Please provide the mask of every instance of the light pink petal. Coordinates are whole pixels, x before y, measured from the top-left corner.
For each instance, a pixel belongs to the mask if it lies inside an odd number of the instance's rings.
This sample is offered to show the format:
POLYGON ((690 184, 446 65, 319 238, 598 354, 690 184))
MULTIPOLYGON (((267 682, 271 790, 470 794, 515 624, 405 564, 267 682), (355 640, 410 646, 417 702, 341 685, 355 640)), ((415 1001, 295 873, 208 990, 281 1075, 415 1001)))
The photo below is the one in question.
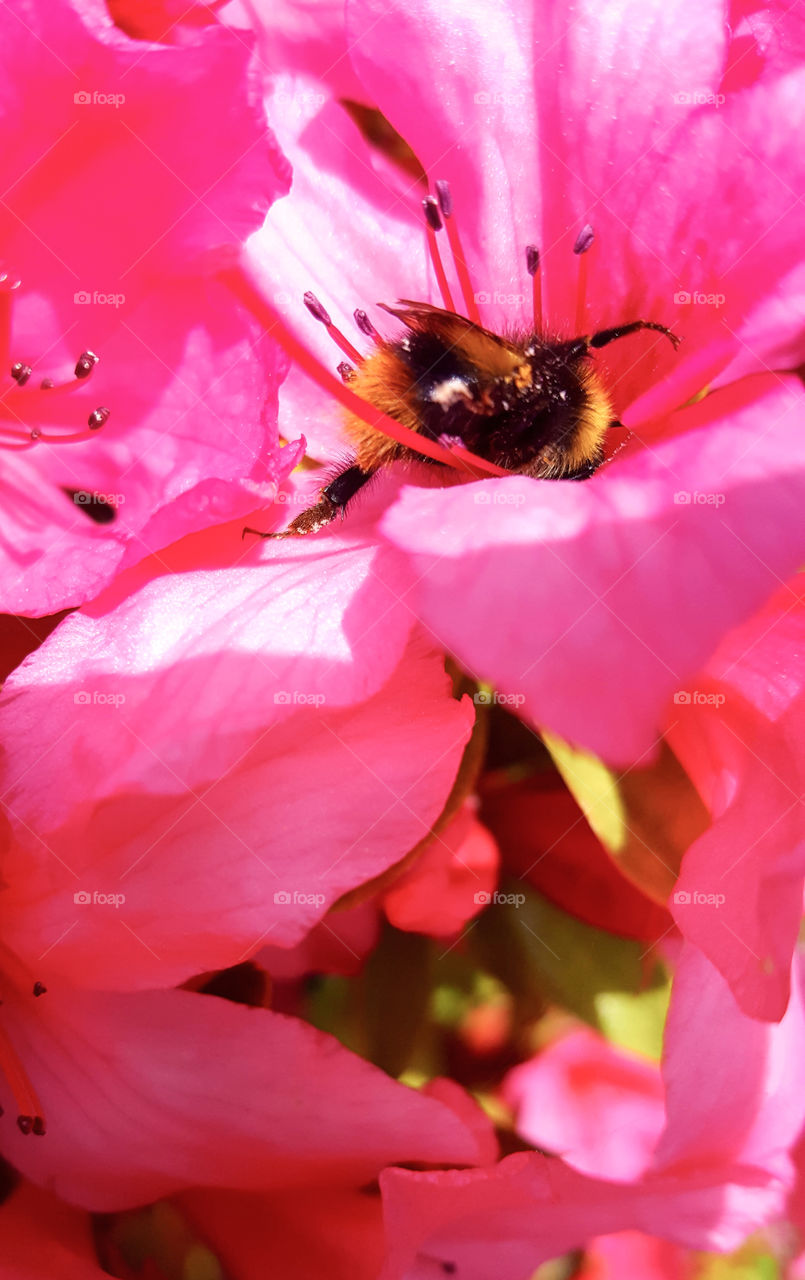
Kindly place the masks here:
POLYGON ((660 1236, 690 1248, 727 1252, 737 1247, 756 1227, 781 1211, 782 1189, 760 1185, 752 1175, 739 1170, 728 1182, 712 1174, 697 1174, 682 1180, 659 1180, 651 1187, 610 1183, 578 1173, 559 1161, 534 1154, 515 1154, 490 1169, 428 1173, 388 1170, 381 1177, 389 1253, 381 1280, 440 1280, 447 1272, 443 1264, 453 1264, 462 1280, 530 1280, 537 1265, 582 1246, 593 1237, 629 1230, 660 1236))
POLYGON ((39 1093, 48 1127, 44 1137, 24 1136, 16 1127, 6 1085, 1 1085, 7 1115, 0 1126, 0 1147, 16 1167, 73 1203, 99 1211, 143 1203, 185 1186, 212 1186, 264 1191, 309 1185, 360 1186, 391 1162, 408 1161, 473 1163, 479 1153, 475 1137, 450 1109, 394 1081, 326 1035, 293 1018, 183 991, 107 995, 73 991, 54 984, 30 1011, 31 999, 4 1008, 4 1024, 39 1093))
POLYGON ((518 1132, 533 1145, 556 1153, 578 1171, 615 1180, 633 1180, 645 1170, 665 1121, 664 1096, 659 1070, 650 1062, 616 1048, 591 1031, 583 1030, 564 1036, 535 1057, 512 1070, 504 1080, 503 1097, 514 1110, 518 1132))
MULTIPOLYGON (((384 114, 406 135, 433 179, 449 178, 454 188, 475 289, 481 291, 484 319, 496 325, 524 317, 531 297, 523 256, 526 242, 539 243, 543 253, 549 321, 573 325, 576 266, 570 250, 582 225, 593 223, 599 240, 591 268, 589 313, 594 327, 638 317, 678 322, 693 351, 714 328, 726 337, 724 317, 732 330, 797 256, 797 195, 803 175, 791 141, 801 127, 800 69, 783 78, 791 60, 784 35, 761 51, 765 75, 756 74, 750 91, 736 92, 720 82, 732 50, 721 4, 646 3, 533 6, 505 0, 495 5, 414 3, 390 8, 376 0, 350 0, 347 11, 353 65, 384 114), (674 297, 680 293, 724 296, 722 302, 695 306, 674 297)), ((651 373, 660 374, 674 363, 662 344, 636 339, 628 352, 613 348, 610 363, 626 405, 651 373)), ((762 369, 763 327, 745 333, 762 369)))
MULTIPOLYGON (((56 429, 81 429, 93 408, 103 403, 113 410, 103 430, 86 443, 64 445, 40 443, 28 452, 4 455, 0 525, 0 607, 10 612, 41 613, 80 603, 100 592, 122 563, 133 563, 197 528, 250 512, 260 500, 261 485, 276 486, 296 460, 293 452, 282 453, 277 444, 275 394, 278 373, 276 348, 264 348, 261 360, 254 359, 258 328, 246 323, 226 291, 210 284, 184 282, 130 309, 101 335, 95 316, 115 308, 75 307, 83 332, 71 328, 69 337, 48 360, 47 371, 68 376, 82 348, 100 349, 104 355, 84 388, 55 402, 56 429), (113 520, 98 525, 87 515, 98 496, 107 504, 113 520)), ((28 426, 39 426, 47 392, 39 392, 43 404, 31 410, 28 426)))
POLYGON ((475 815, 473 808, 466 803, 446 829, 433 839, 414 864, 383 896, 383 906, 387 918, 396 928, 442 937, 458 933, 490 900, 498 879, 499 855, 494 839, 475 815))
MULTIPOLYGON (((99 0, 57 9, 30 0, 0 14, 4 66, 0 110, 9 140, 0 164, 5 194, 0 214, 4 280, 22 279, 18 291, 0 293, 0 360, 31 364, 34 374, 22 390, 8 376, 0 398, 0 419, 24 440, 33 429, 43 433, 34 449, 3 453, 2 519, 0 523, 0 608, 34 615, 81 603, 101 589, 128 553, 158 549, 156 529, 141 542, 153 514, 207 480, 276 480, 276 351, 234 301, 212 278, 224 250, 240 243, 261 221, 270 203, 289 183, 288 167, 267 127, 250 68, 251 37, 211 28, 181 49, 133 41, 115 28, 99 0), (42 377, 69 381, 79 355, 88 349, 101 357, 96 371, 69 394, 39 390, 42 377), (47 437, 81 432, 97 406, 110 409, 109 421, 88 443, 54 444, 47 437), (96 525, 77 493, 102 496, 110 520, 96 525)), ((172 539, 194 526, 180 503, 170 522, 172 539)))
POLYGON ((96 1261, 90 1216, 67 1206, 50 1193, 23 1183, 0 1205, 0 1229, 3 1241, 3 1280, 51 1280, 57 1276, 62 1280, 102 1280, 107 1274, 96 1261))
POLYGON ((686 853, 673 901, 673 914, 683 933, 707 954, 725 976, 742 1008, 753 1017, 780 1019, 788 1002, 790 965, 799 930, 805 870, 802 806, 805 764, 802 745, 805 720, 802 655, 805 638, 805 606, 797 579, 790 588, 782 588, 764 610, 728 636, 710 662, 691 703, 675 708, 674 747, 713 812, 713 824, 686 853))
POLYGON ((663 1067, 668 1123, 654 1156, 653 1169, 662 1175, 686 1176, 691 1170, 742 1165, 761 1171, 770 1180, 792 1183, 792 1152, 805 1117, 805 1097, 801 1088, 801 1064, 805 1043, 805 1031, 799 962, 796 958, 792 971, 792 995, 787 1012, 779 1023, 760 1023, 739 1009, 726 983, 707 958, 693 946, 686 945, 677 969, 665 1034, 663 1067))
POLYGON ((801 514, 805 493, 805 438, 800 427, 805 396, 799 383, 759 377, 713 396, 676 416, 677 436, 598 473, 585 484, 512 478, 469 484, 440 491, 405 488, 380 525, 391 542, 409 553, 416 581, 414 598, 418 612, 439 642, 473 674, 523 698, 523 715, 610 760, 629 762, 654 745, 673 693, 683 690, 727 630, 753 612, 797 565, 801 554, 801 514))
MULTIPOLYGON (((372 345, 356 326, 353 311, 363 308, 379 331, 394 332, 396 324, 375 305, 409 297, 437 300, 429 279, 420 186, 413 178, 392 178, 343 109, 332 101, 321 105, 309 83, 285 78, 269 103, 270 117, 278 129, 295 168, 291 194, 276 203, 263 227, 249 240, 249 249, 272 282, 271 300, 286 321, 325 366, 333 370, 346 358, 304 306, 303 295, 311 290, 356 349, 365 353, 372 345)), ((280 395, 280 433, 289 440, 304 434, 314 457, 341 461, 345 455, 341 413, 337 405, 294 368, 280 395)))

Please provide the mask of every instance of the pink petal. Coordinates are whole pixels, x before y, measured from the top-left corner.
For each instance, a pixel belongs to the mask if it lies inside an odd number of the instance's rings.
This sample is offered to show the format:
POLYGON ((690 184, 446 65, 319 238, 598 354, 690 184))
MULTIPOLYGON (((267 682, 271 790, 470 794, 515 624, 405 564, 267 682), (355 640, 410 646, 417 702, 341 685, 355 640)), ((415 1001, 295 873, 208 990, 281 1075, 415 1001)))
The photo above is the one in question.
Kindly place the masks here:
POLYGON ((380 525, 390 542, 409 553, 416 584, 414 597, 419 615, 446 649, 453 652, 473 676, 489 680, 506 693, 522 696, 525 718, 612 761, 632 761, 654 744, 672 693, 684 688, 726 630, 754 611, 799 561, 802 504, 805 499, 805 440, 799 426, 805 395, 798 384, 765 378, 749 380, 678 414, 678 436, 602 471, 585 484, 512 478, 426 491, 405 488, 380 525))
POLYGON ((801 657, 805 640, 805 602, 797 579, 791 588, 782 589, 764 610, 729 635, 712 658, 690 702, 675 708, 674 747, 713 812, 713 825, 687 850, 673 900, 673 914, 684 935, 696 943, 725 976, 742 1008, 753 1017, 780 1019, 789 998, 789 971, 800 925, 805 866, 801 797, 805 780, 805 756, 802 749, 805 695, 801 657))
POLYGON ((646 1168, 665 1121, 664 1096, 659 1070, 652 1063, 612 1046, 591 1031, 581 1030, 562 1037, 537 1056, 515 1068, 504 1080, 503 1097, 515 1111, 517 1131, 535 1146, 555 1152, 578 1171, 619 1181, 636 1179, 646 1168))
MULTIPOLYGON (((378 0, 350 0, 347 10, 352 62, 372 100, 408 139, 433 180, 448 178, 453 187, 475 290, 481 290, 485 322, 498 326, 525 318, 530 294, 523 255, 527 241, 543 249, 549 321, 558 327, 573 324, 576 266, 570 250, 581 227, 592 222, 599 240, 591 270, 588 310, 594 327, 638 317, 678 321, 693 350, 725 317, 732 331, 797 257, 797 192, 802 182, 801 162, 791 141, 801 127, 801 68, 784 78, 791 59, 786 35, 797 19, 785 18, 778 46, 764 49, 769 71, 743 93, 722 93, 721 79, 731 39, 720 4, 641 3, 537 7, 508 0, 495 8, 495 40, 489 40, 489 9, 483 5, 417 3, 389 7, 378 0), (723 296, 723 303, 696 307, 674 299, 680 291, 723 296)), ((673 366, 662 343, 636 341, 629 351, 613 349, 610 363, 625 405, 648 379, 673 366)), ((757 370, 763 367, 763 329, 746 330, 757 370)))
POLYGON ((663 1066, 668 1122, 654 1157, 653 1168, 658 1175, 686 1177, 693 1169, 745 1166, 782 1183, 792 1183, 791 1153, 805 1118, 805 1098, 801 1089, 800 1064, 805 1046, 805 1022, 798 957, 792 968, 792 997, 786 1014, 779 1023, 763 1023, 747 1016, 737 1006, 726 983, 705 956, 688 943, 677 968, 666 1028, 663 1066))
MULTIPOLYGON (((13 296, 3 285, 0 360, 32 364, 33 376, 22 390, 9 381, 0 398, 1 421, 24 438, 33 428, 44 433, 34 449, 3 453, 3 515, 0 524, 0 608, 34 615, 81 603, 110 581, 126 550, 158 550, 156 530, 140 541, 154 513, 208 480, 276 480, 276 437, 271 409, 263 416, 277 360, 268 343, 261 363, 253 347, 262 335, 212 277, 224 249, 238 244, 260 223, 270 202, 289 184, 288 167, 266 125, 250 76, 250 37, 211 28, 180 49, 132 41, 115 29, 101 3, 51 7, 29 0, 19 13, 0 13, 8 139, 1 164, 5 196, 0 216, 5 271, 23 282, 13 296), (97 370, 70 395, 38 389, 43 375, 65 382, 85 349, 101 356, 97 370), (52 444, 46 436, 80 432, 100 404, 110 409, 109 422, 88 443, 52 444), (103 496, 111 523, 93 524, 75 491, 103 496)), ((180 503, 171 527, 173 539, 193 526, 180 503)))
MULTIPOLYGON (((127 596, 146 574, 139 568, 85 614, 73 615, 9 682, 5 716, 10 763, 4 791, 17 842, 5 860, 7 941, 23 954, 36 958, 61 939, 49 956, 58 971, 80 982, 98 982, 97 956, 103 954, 102 983, 117 987, 175 984, 197 971, 234 964, 266 942, 292 947, 343 893, 385 870, 428 834, 451 789, 473 718, 472 703, 453 700, 440 656, 417 634, 395 583, 399 565, 386 551, 353 534, 352 540, 328 541, 324 557, 314 540, 267 546, 239 569, 202 569, 159 576, 127 596)), ((230 565, 242 551, 239 527, 176 547, 176 558, 206 549, 230 565)))
POLYGON ((207 996, 180 991, 109 995, 74 991, 53 984, 31 1011, 27 1003, 4 1007, 4 1024, 39 1093, 48 1125, 45 1137, 22 1136, 8 1113, 0 1126, 0 1146, 16 1167, 72 1202, 101 1212, 142 1203, 183 1187, 206 1186, 268 1191, 308 1185, 361 1186, 389 1163, 408 1161, 472 1163, 479 1155, 475 1137, 449 1108, 388 1078, 384 1073, 301 1021, 207 996))

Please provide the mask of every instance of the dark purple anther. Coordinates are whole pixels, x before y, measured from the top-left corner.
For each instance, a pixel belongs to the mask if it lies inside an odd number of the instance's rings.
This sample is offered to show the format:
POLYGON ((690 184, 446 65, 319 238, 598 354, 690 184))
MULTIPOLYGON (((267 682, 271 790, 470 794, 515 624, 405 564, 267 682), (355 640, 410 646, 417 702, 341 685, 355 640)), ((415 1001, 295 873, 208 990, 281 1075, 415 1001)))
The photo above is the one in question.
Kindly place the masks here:
POLYGON ((40 383, 40 389, 45 390, 52 389, 55 384, 53 379, 49 377, 44 377, 40 383))
POLYGON ((33 993, 34 997, 38 997, 46 993, 47 989, 45 985, 40 981, 36 981, 33 986, 33 993))
POLYGON ((591 225, 586 224, 579 233, 573 247, 573 253, 579 255, 585 253, 589 250, 593 243, 594 239, 594 232, 591 225))
POLYGON ((10 370, 12 378, 21 386, 25 385, 32 373, 32 367, 21 362, 16 362, 10 370))
POLYGON ((99 358, 96 354, 90 351, 85 351, 80 356, 75 367, 74 374, 77 379, 84 379, 88 377, 98 362, 99 358))
POLYGON ((34 1121, 33 1117, 28 1115, 18 1115, 17 1120, 17 1125, 21 1132, 26 1135, 31 1133, 34 1121))
POLYGON ((365 336, 376 340, 380 336, 365 311, 357 308, 354 312, 354 318, 358 328, 365 336))
POLYGON ((448 218, 452 216, 453 212, 453 205, 452 194, 449 183, 445 180, 439 180, 435 184, 440 210, 444 218, 448 218))
POLYGON ((355 371, 354 367, 344 360, 337 366, 339 375, 341 376, 343 382, 346 383, 352 381, 355 375, 355 371))
POLYGON ((332 324, 330 315, 316 297, 311 291, 307 291, 304 295, 304 302, 308 310, 316 320, 328 327, 332 324))
POLYGON ((433 231, 438 232, 442 227, 442 222, 437 201, 434 196, 430 195, 421 201, 427 223, 433 231))
POLYGON ((110 409, 105 406, 100 406, 91 412, 88 418, 88 427, 92 430, 98 430, 103 426, 110 416, 110 409))
POLYGON ((540 261, 540 255, 538 246, 530 244, 526 246, 526 263, 529 276, 534 277, 539 269, 540 261))

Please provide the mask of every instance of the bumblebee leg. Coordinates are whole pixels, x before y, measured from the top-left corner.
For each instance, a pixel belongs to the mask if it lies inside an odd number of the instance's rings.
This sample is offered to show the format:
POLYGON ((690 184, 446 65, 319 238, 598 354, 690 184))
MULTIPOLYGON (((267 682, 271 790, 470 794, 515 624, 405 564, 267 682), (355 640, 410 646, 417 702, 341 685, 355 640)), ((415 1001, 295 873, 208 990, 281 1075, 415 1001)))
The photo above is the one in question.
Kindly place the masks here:
POLYGON ((244 533, 253 533, 265 538, 281 538, 305 535, 316 531, 330 523, 339 513, 344 511, 347 505, 364 484, 369 481, 374 473, 362 470, 357 464, 353 464, 336 476, 323 490, 316 504, 302 513, 294 519, 286 530, 275 533, 265 533, 250 528, 244 529, 244 533))
POLYGON ((639 320, 624 325, 598 331, 587 340, 587 347, 595 349, 603 347, 614 341, 642 330, 652 330, 660 333, 667 337, 676 350, 681 339, 665 326, 655 322, 639 320))

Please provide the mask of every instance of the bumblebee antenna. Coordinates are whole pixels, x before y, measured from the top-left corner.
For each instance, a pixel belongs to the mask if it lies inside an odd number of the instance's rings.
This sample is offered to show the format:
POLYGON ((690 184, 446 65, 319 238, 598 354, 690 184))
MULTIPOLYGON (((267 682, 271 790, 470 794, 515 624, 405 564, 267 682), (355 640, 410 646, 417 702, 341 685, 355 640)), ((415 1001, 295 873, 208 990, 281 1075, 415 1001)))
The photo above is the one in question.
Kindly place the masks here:
POLYGON ((594 232, 591 224, 586 224, 579 233, 573 247, 573 252, 579 260, 577 283, 576 312, 576 332, 581 333, 584 329, 588 275, 588 260, 587 255, 594 242, 594 232))
POLYGON ((532 280, 532 298, 533 322, 535 331, 541 332, 543 324, 542 293, 541 284, 540 254, 537 245, 529 244, 526 248, 526 264, 528 273, 532 280))

